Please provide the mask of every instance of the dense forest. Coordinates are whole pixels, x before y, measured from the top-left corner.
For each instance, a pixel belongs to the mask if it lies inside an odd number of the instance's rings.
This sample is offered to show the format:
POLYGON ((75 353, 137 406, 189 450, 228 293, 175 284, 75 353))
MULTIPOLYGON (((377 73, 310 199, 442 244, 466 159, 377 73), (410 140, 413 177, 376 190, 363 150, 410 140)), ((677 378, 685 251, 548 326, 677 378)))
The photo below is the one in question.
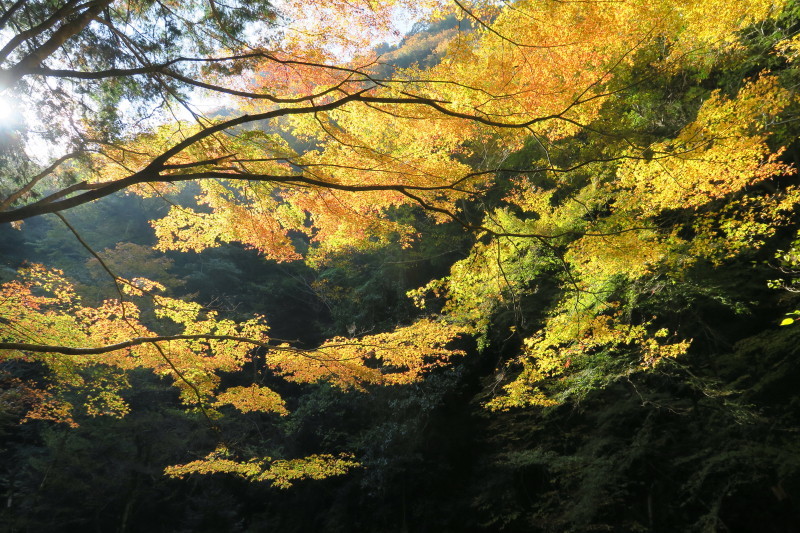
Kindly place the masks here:
POLYGON ((794 0, 487 1, 483 0, 255 0, 0 0, 0 530, 11 532, 588 532, 800 532, 800 4, 794 0))

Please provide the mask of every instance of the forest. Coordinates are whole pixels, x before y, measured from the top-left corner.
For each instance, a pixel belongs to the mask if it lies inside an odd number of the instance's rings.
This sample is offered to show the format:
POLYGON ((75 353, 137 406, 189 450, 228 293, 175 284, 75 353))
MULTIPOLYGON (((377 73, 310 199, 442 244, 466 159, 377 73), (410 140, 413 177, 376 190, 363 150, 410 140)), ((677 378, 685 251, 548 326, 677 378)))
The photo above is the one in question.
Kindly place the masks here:
POLYGON ((796 0, 305 0, 0 0, 0 530, 10 532, 653 532, 800 532, 800 5, 796 0))

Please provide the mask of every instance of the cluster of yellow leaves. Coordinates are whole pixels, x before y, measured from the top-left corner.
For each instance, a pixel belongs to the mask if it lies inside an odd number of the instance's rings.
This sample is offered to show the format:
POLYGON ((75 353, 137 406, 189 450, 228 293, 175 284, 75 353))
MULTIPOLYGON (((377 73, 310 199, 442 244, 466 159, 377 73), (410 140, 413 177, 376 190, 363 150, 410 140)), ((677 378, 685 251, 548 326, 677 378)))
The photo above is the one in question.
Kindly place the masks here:
MULTIPOLYGON (((694 236, 688 243, 674 231, 668 236, 647 231, 651 241, 646 263, 650 269, 660 256, 662 263, 676 260, 675 254, 686 254, 683 265, 702 257, 718 263, 748 249, 756 248, 776 232, 780 226, 791 222, 791 213, 798 201, 797 188, 789 187, 771 194, 747 195, 748 188, 765 180, 793 175, 797 170, 779 160, 783 149, 772 150, 767 142, 774 125, 780 122, 787 109, 796 104, 796 97, 778 83, 778 79, 767 72, 757 78, 746 82, 734 98, 728 98, 715 91, 701 107, 695 121, 683 128, 674 140, 654 145, 653 158, 632 160, 620 166, 616 179, 607 184, 609 191, 613 190, 615 215, 621 220, 629 217, 629 224, 651 225, 650 220, 674 209, 693 209, 695 213, 687 224, 694 236), (722 200, 726 203, 709 210, 708 206, 722 200)), ((630 255, 632 269, 645 264, 630 255)))
POLYGON ((786 58, 787 62, 794 63, 800 54, 800 34, 796 34, 790 38, 781 40, 774 46, 774 53, 779 56, 786 58))
MULTIPOLYGON (((294 188, 283 193, 284 200, 308 215, 308 228, 302 228, 312 239, 318 256, 337 249, 362 248, 382 243, 388 239, 408 242, 413 236, 413 229, 398 223, 385 215, 390 208, 409 203, 447 210, 486 183, 485 175, 466 179, 472 168, 463 161, 474 156, 467 144, 480 135, 474 125, 457 118, 444 116, 425 106, 406 106, 400 111, 393 105, 375 104, 370 106, 348 107, 322 114, 291 117, 293 134, 314 143, 318 147, 293 160, 306 177, 322 184, 331 184, 333 188, 294 188), (375 186, 375 191, 357 190, 375 186)), ((406 97, 399 88, 375 91, 376 97, 406 97)), ((447 220, 446 214, 429 211, 435 219, 447 220)))
POLYGON ((398 328, 391 332, 363 336, 358 339, 336 338, 327 341, 314 350, 304 351, 299 357, 290 350, 282 351, 277 349, 267 355, 269 365, 274 367, 289 380, 302 382, 329 381, 343 388, 361 388, 367 384, 403 384, 413 382, 421 378, 425 372, 465 353, 461 350, 446 347, 460 335, 465 332, 463 328, 432 318, 423 318, 408 326, 398 328))
POLYGON ((221 473, 232 474, 253 482, 269 482, 274 486, 284 489, 291 487, 293 483, 305 479, 321 479, 347 473, 350 469, 360 466, 349 453, 336 456, 328 454, 311 455, 303 458, 287 460, 273 460, 269 458, 253 459, 246 461, 239 461, 234 459, 231 452, 225 446, 220 446, 206 457, 186 464, 167 467, 164 472, 171 477, 182 478, 191 474, 210 474, 221 473))
POLYGON ((716 264, 733 257, 745 250, 757 249, 777 233, 779 229, 793 223, 795 207, 800 204, 800 190, 795 186, 790 186, 781 191, 767 195, 752 197, 746 196, 729 203, 716 212, 707 214, 698 215, 692 225, 697 235, 690 241, 688 254, 692 257, 703 257, 716 264))
POLYGON ((564 259, 570 263, 582 280, 606 280, 616 276, 624 276, 632 280, 653 272, 669 252, 669 248, 656 231, 645 229, 625 228, 598 235, 585 235, 570 245, 564 259))
MULTIPOLYGON (((431 282, 425 286, 408 293, 418 307, 424 308, 429 295, 446 300, 443 312, 473 334, 485 334, 495 310, 503 306, 516 308, 523 293, 537 290, 530 282, 547 270, 553 277, 570 264, 587 272, 593 269, 614 269, 625 272, 630 267, 629 260, 624 257, 621 251, 637 247, 641 239, 645 239, 649 236, 625 232, 605 237, 606 241, 618 241, 609 247, 589 237, 578 246, 563 257, 555 249, 564 242, 570 242, 590 223, 582 218, 589 210, 605 201, 588 187, 573 197, 565 199, 559 203, 553 202, 554 189, 546 191, 529 185, 526 179, 519 178, 515 189, 506 196, 505 200, 518 209, 499 208, 488 214, 482 224, 488 234, 474 244, 468 257, 453 264, 449 276, 431 282), (607 263, 595 255, 599 250, 611 256, 617 253, 622 257, 607 263), (522 210, 527 216, 523 218, 518 217, 517 210, 522 210)), ((654 251, 636 249, 637 253, 646 254, 654 251)))
POLYGON ((237 201, 236 197, 240 191, 237 183, 229 187, 219 182, 201 182, 203 191, 198 197, 198 204, 210 206, 212 213, 201 213, 184 207, 172 206, 167 216, 152 222, 159 241, 158 248, 162 250, 198 251, 227 242, 238 242, 262 252, 267 258, 282 261, 296 260, 300 258, 293 246, 287 232, 293 226, 283 226, 277 213, 279 202, 261 187, 247 187, 251 200, 237 201))
MULTIPOLYGON (((526 340, 524 354, 513 363, 523 368, 517 377, 503 386, 504 393, 488 403, 491 408, 504 409, 529 405, 551 405, 554 400, 542 392, 540 385, 567 373, 587 355, 636 347, 643 367, 653 367, 664 359, 677 357, 689 348, 689 340, 663 342, 668 332, 661 330, 651 333, 650 323, 632 324, 604 300, 623 279, 629 283, 668 271, 674 275, 701 256, 719 262, 745 250, 756 248, 789 220, 800 198, 794 187, 771 195, 747 195, 742 192, 761 180, 793 174, 793 169, 777 160, 779 152, 771 150, 766 142, 773 123, 793 102, 790 92, 779 85, 776 78, 767 74, 745 83, 735 98, 726 98, 716 91, 702 106, 695 121, 683 129, 676 139, 656 146, 654 158, 625 161, 603 187, 587 186, 573 198, 590 214, 591 194, 599 202, 611 200, 611 213, 593 222, 577 222, 588 233, 570 242, 563 257, 570 267, 572 287, 539 332, 526 340), (653 219, 675 209, 693 209, 696 213, 689 223, 695 236, 689 244, 679 236, 679 228, 663 231, 653 219), (706 210, 707 203, 729 197, 727 204, 716 209, 706 210)), ((568 212, 569 199, 554 206, 550 194, 533 189, 516 191, 507 198, 525 211, 538 213, 529 228, 559 227, 552 214, 560 214, 560 224, 573 223, 582 216, 579 208, 568 212)), ((504 228, 513 227, 506 220, 504 228)))
POLYGON ((504 394, 496 397, 487 404, 490 409, 505 410, 515 407, 555 405, 555 401, 540 390, 538 386, 547 380, 563 376, 574 365, 580 365, 582 359, 601 351, 613 353, 617 348, 636 347, 639 353, 642 367, 654 367, 664 359, 677 357, 685 353, 692 341, 663 342, 669 333, 664 328, 651 333, 650 323, 634 325, 626 321, 614 303, 597 306, 581 306, 579 295, 577 300, 565 302, 558 311, 551 316, 544 328, 531 337, 524 340, 524 351, 521 357, 511 364, 522 364, 522 371, 511 381, 503 386, 504 394))
POLYGON ((215 406, 230 404, 243 413, 252 412, 274 412, 281 415, 288 414, 284 400, 274 391, 266 387, 255 385, 248 387, 232 387, 217 395, 217 400, 215 406))
MULTIPOLYGON (((56 345, 92 346, 120 340, 111 333, 116 327, 111 324, 124 311, 132 322, 136 322, 136 311, 131 305, 124 310, 108 302, 98 309, 82 309, 73 287, 64 278, 60 271, 47 269, 34 263, 21 272, 21 279, 0 285, 0 321, 3 325, 0 340, 8 342, 23 342, 56 345)), ((81 370, 95 366, 96 357, 81 355, 62 356, 51 354, 37 355, 18 350, 1 350, 0 360, 17 359, 28 361, 38 360, 47 367, 51 374, 53 383, 44 389, 30 389, 36 392, 26 419, 47 419, 74 425, 71 405, 60 397, 61 393, 72 388, 90 388, 85 407, 90 415, 106 414, 119 417, 127 412, 127 406, 117 393, 127 384, 123 376, 113 375, 87 381, 81 370)))
POLYGON ((60 341, 83 340, 82 336, 72 337, 77 331, 75 318, 58 313, 50 308, 71 308, 77 298, 72 286, 65 281, 60 271, 52 271, 36 264, 28 267, 21 271, 21 279, 9 282, 0 286, 0 311, 7 327, 3 328, 4 336, 34 336, 46 343, 55 343, 60 341), (39 290, 34 294, 34 288, 39 290))
POLYGON ((618 173, 620 185, 629 189, 628 194, 618 194, 617 203, 621 206, 636 206, 644 216, 651 216, 666 209, 698 207, 712 200, 721 198, 767 178, 786 174, 792 170, 778 159, 781 151, 773 152, 767 145, 766 141, 771 123, 793 100, 792 94, 780 86, 776 77, 766 74, 745 84, 734 99, 727 98, 717 91, 703 104, 695 121, 683 129, 675 140, 658 144, 652 147, 656 155, 650 159, 636 160, 621 166, 618 173))
POLYGON ((469 257, 455 263, 451 268, 450 276, 439 280, 435 280, 420 288, 409 292, 409 296, 414 299, 416 305, 421 308, 425 307, 425 300, 428 295, 447 298, 443 311, 459 324, 465 331, 483 336, 487 331, 494 311, 501 305, 514 305, 517 292, 526 287, 538 265, 548 260, 536 246, 531 246, 530 239, 522 239, 504 238, 491 241, 486 244, 476 243, 469 257))
MULTIPOLYGON (((258 250, 271 259, 284 261, 300 259, 289 236, 289 232, 306 234, 316 246, 318 256, 329 250, 377 245, 389 238, 411 239, 412 229, 383 217, 384 209, 408 202, 409 198, 396 190, 361 191, 333 190, 323 185, 357 188, 372 185, 420 186, 427 187, 446 186, 456 173, 468 171, 468 167, 454 163, 449 150, 457 143, 451 140, 438 159, 423 142, 426 138, 406 130, 403 139, 388 135, 384 146, 377 142, 370 149, 360 146, 372 142, 371 133, 391 130, 383 113, 374 112, 374 116, 360 117, 352 128, 357 131, 370 124, 366 131, 351 135, 345 131, 350 114, 334 115, 328 118, 328 130, 332 135, 314 140, 325 145, 327 149, 298 155, 290 151, 284 142, 272 136, 250 135, 248 140, 228 143, 228 150, 236 153, 238 165, 231 169, 231 179, 201 181, 197 201, 203 211, 174 205, 167 216, 153 223, 161 250, 199 251, 226 242, 238 242, 258 250), (291 180, 292 174, 312 180, 321 186, 295 186, 279 183, 291 180), (273 176, 271 181, 236 181, 232 170, 251 176, 273 176), (392 154, 389 146, 404 146, 404 154, 392 154)), ((420 191, 419 195, 432 204, 443 204, 465 194, 446 190, 441 193, 420 191)), ((303 119, 293 119, 298 135, 302 135, 303 119)))
MULTIPOLYGON (((124 416, 129 410, 121 394, 128 385, 126 371, 138 367, 148 368, 157 374, 172 377, 187 405, 203 409, 210 417, 222 414, 217 410, 229 405, 243 413, 260 412, 288 415, 284 400, 274 391, 261 385, 237 386, 217 391, 220 381, 219 373, 238 371, 248 360, 255 344, 265 353, 266 365, 289 380, 306 383, 325 379, 345 389, 373 384, 404 384, 421 378, 423 373, 464 352, 446 347, 462 330, 429 318, 393 332, 353 339, 335 338, 314 350, 296 350, 286 345, 270 347, 266 326, 260 317, 239 323, 219 318, 213 311, 205 310, 198 304, 160 295, 163 285, 144 279, 119 280, 126 298, 150 298, 157 319, 170 322, 178 333, 169 340, 129 344, 97 354, 71 355, 58 347, 86 349, 98 348, 156 335, 139 322, 139 309, 130 301, 107 300, 97 307, 83 306, 72 287, 61 272, 33 264, 21 272, 22 279, 0 285, 0 342, 54 345, 53 354, 12 348, 0 350, 0 362, 15 359, 42 362, 49 370, 52 383, 43 390, 20 382, 16 387, 24 396, 25 420, 44 419, 76 426, 73 414, 75 407, 68 398, 83 397, 81 409, 90 416, 124 416)), ((227 473, 286 489, 301 479, 317 479, 343 474, 357 465, 350 455, 317 455, 291 460, 252 459, 238 462, 223 446, 205 458, 165 469, 167 475, 179 478, 189 474, 227 473)))
MULTIPOLYGON (((632 41, 613 24, 614 12, 603 7, 603 3, 545 2, 520 1, 500 11, 496 18, 482 20, 473 31, 458 34, 447 44, 445 56, 438 64, 428 69, 410 68, 397 73, 394 80, 407 93, 416 94, 447 103, 447 109, 501 123, 516 124, 530 123, 533 130, 554 138, 578 131, 580 122, 591 120, 603 102, 598 98, 610 76, 608 68, 632 41)), ((513 129, 492 131, 509 147, 519 147, 531 130, 513 129)), ((475 127, 463 121, 456 129, 475 127)), ((462 12, 463 17, 471 22, 471 18, 462 12)))
MULTIPOLYGON (((737 33, 751 25, 758 22, 765 22, 781 13, 787 4, 786 0, 762 0, 740 1, 718 0, 685 0, 678 2, 664 2, 655 11, 655 16, 661 16, 670 39, 671 50, 667 61, 674 65, 698 63, 709 64, 718 59, 719 54, 735 52, 739 45, 737 33)), ((658 6, 658 3, 642 3, 646 5, 658 6)))
MULTIPOLYGON (((82 388, 87 396, 85 407, 90 414, 110 414, 121 416, 128 410, 118 393, 128 385, 124 375, 112 370, 98 375, 92 374, 98 366, 126 371, 138 367, 150 368, 157 374, 172 377, 180 388, 187 403, 195 405, 211 396, 219 380, 215 372, 237 370, 248 359, 252 344, 236 340, 181 340, 159 343, 145 342, 98 354, 39 353, 10 349, 0 352, 1 359, 39 360, 49 369, 54 386, 60 390, 82 388)), ((0 319, 4 323, 2 341, 84 349, 99 348, 128 341, 132 338, 155 337, 154 333, 139 322, 139 309, 131 301, 107 300, 97 307, 83 306, 70 284, 59 271, 46 269, 40 265, 33 265, 22 270, 22 280, 5 283, 0 288, 0 319)), ((156 315, 183 327, 182 335, 204 335, 242 337, 265 340, 266 327, 260 318, 238 324, 228 320, 218 320, 213 313, 203 313, 199 305, 153 294, 156 315)), ((128 294, 142 296, 146 290, 158 288, 157 284, 139 278, 125 282, 122 286, 128 294)))

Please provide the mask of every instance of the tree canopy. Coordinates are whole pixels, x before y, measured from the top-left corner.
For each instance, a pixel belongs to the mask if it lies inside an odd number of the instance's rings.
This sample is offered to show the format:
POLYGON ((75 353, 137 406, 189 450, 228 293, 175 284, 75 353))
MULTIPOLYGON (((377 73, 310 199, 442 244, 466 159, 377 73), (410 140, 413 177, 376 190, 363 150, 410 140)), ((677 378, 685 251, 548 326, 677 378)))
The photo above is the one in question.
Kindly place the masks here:
MULTIPOLYGON (((9 389, 22 398, 23 418, 76 424, 76 415, 123 417, 132 409, 125 399, 134 372, 144 368, 173 382, 186 409, 202 417, 219 438, 204 457, 167 467, 168 476, 222 472, 287 488, 297 479, 340 475, 359 464, 349 450, 276 459, 258 455, 220 430, 222 418, 268 412, 274 419, 287 416, 286 383, 328 383, 345 391, 419 383, 430 372, 498 344, 510 345, 493 371, 495 382, 482 404, 494 411, 555 408, 637 373, 655 375, 692 354, 699 332, 676 319, 675 308, 706 298, 741 307, 699 281, 698 272, 762 259, 797 231, 796 126, 797 5, 787 0, 564 2, 555 0, 383 2, 285 2, 19 0, 0 3, 0 85, 7 112, 0 147, 0 221, 25 234, 36 217, 53 216, 91 257, 76 267, 96 281, 81 283, 53 266, 28 261, 0 287, 0 365, 40 369, 33 380, 5 371, 9 389), (234 316, 183 290, 167 253, 198 252, 235 244, 276 263, 302 262, 331 276, 306 287, 331 307, 351 297, 365 307, 372 288, 339 290, 328 282, 356 256, 391 248, 448 254, 460 239, 460 255, 441 272, 409 289, 403 316, 372 331, 337 331, 312 347, 270 335, 270 315, 234 316), (115 199, 120 192, 158 203, 151 243, 93 242, 78 220, 95 201, 115 199), (399 40, 412 20, 420 21, 415 31, 399 40), (256 366, 258 378, 242 378, 256 366)), ((796 245, 782 252, 785 277, 772 285, 792 288, 796 245)), ((106 214, 117 224, 130 214, 120 210, 106 214)))

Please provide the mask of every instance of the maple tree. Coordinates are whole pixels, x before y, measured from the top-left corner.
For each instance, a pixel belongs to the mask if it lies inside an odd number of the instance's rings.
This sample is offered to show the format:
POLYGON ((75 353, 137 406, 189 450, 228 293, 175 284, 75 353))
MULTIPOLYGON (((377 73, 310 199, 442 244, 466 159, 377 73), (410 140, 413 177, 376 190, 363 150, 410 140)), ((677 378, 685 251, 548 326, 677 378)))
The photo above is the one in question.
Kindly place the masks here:
MULTIPOLYGON (((450 275, 412 293, 420 307, 438 299, 442 311, 390 332, 328 340, 312 350, 271 338, 263 316, 237 323, 195 303, 164 295, 165 283, 122 273, 113 258, 93 251, 94 263, 114 281, 114 294, 97 306, 84 305, 63 273, 37 265, 28 266, 0 292, 3 358, 43 364, 51 377, 26 416, 74 423, 66 391, 84 388, 83 408, 90 414, 125 415, 125 371, 143 366, 175 381, 183 402, 213 423, 225 407, 285 415, 287 406, 274 390, 256 384, 219 390, 222 373, 240 370, 258 354, 273 373, 295 382, 329 381, 342 388, 408 383, 463 352, 449 344, 461 334, 475 335, 485 344, 494 311, 503 306, 519 307, 520 295, 545 276, 559 279, 560 295, 540 328, 524 337, 519 355, 508 363, 516 374, 488 404, 497 409, 556 403, 570 388, 546 392, 553 382, 581 374, 599 355, 634 349, 642 368, 685 353, 692 342, 633 311, 635 299, 619 295, 628 287, 640 285, 656 293, 660 278, 676 279, 699 258, 717 262, 754 250, 788 221, 800 194, 790 186, 770 195, 751 191, 760 182, 793 174, 776 144, 785 118, 797 107, 796 97, 779 75, 763 72, 742 79, 734 94, 713 93, 676 130, 657 136, 638 127, 632 112, 610 124, 603 110, 631 102, 632 90, 654 73, 737 62, 739 32, 782 12, 780 2, 516 2, 507 5, 430 2, 288 2, 284 5, 150 2, 18 3, 8 6, 0 22, 13 35, 1 51, 3 85, 30 125, 18 125, 5 153, 0 223, 18 224, 34 216, 57 214, 68 228, 68 210, 118 192, 169 198, 190 181, 198 184, 195 204, 173 202, 167 215, 153 222, 158 250, 198 251, 232 241, 257 250, 267 259, 324 264, 336 252, 374 249, 393 241, 410 247, 421 237, 413 224, 392 214, 411 205, 438 222, 455 222, 476 235, 469 257, 453 264, 450 275), (463 25, 435 42, 438 61, 384 71, 379 55, 362 50, 393 32, 403 10, 433 19, 455 16, 463 25), (235 111, 223 117, 206 117, 197 109, 195 90, 222 97, 235 111), (25 143, 45 146, 52 156, 45 165, 26 155, 25 143), (582 136, 588 138, 586 154, 564 157, 582 136), (508 165, 508 158, 527 149, 532 155, 522 165, 508 165), (93 381, 84 374, 102 365, 108 371, 93 381), (142 320, 145 304, 156 319, 142 320)), ((204 459, 170 468, 170 476, 223 471, 287 487, 293 479, 338 474, 355 464, 349 456, 318 455, 286 462, 244 458, 222 445, 204 459)), ((792 60, 793 40, 781 33, 771 48, 792 60)))

